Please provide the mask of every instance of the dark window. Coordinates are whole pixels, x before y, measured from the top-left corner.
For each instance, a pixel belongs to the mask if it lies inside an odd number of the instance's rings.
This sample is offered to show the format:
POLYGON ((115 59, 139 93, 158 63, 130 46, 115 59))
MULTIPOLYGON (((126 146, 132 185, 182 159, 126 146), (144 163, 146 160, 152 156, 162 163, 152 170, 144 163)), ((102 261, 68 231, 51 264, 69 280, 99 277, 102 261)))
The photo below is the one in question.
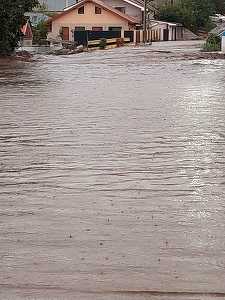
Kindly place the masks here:
POLYGON ((78 9, 78 14, 84 14, 84 6, 83 6, 79 8, 78 9))
POLYGON ((114 8, 121 12, 125 14, 125 7, 116 7, 114 8))
POLYGON ((103 31, 103 27, 92 27, 92 31, 103 31))
POLYGON ((96 6, 95 7, 95 14, 101 14, 101 8, 96 6))
POLYGON ((111 31, 121 31, 122 29, 122 27, 109 27, 108 30, 111 31))
POLYGON ((81 26, 76 26, 75 29, 75 31, 85 31, 85 27, 81 26))

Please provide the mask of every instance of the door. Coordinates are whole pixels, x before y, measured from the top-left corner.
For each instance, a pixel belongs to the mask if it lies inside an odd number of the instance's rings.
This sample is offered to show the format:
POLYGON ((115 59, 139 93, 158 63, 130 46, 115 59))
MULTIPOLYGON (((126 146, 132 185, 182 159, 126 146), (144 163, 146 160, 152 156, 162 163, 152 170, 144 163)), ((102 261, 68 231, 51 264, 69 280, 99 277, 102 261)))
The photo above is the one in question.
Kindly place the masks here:
POLYGON ((136 33, 136 42, 137 44, 140 43, 140 30, 137 30, 136 33))
POLYGON ((65 41, 69 41, 69 27, 62 27, 62 39, 65 41))
POLYGON ((164 41, 168 41, 169 39, 169 29, 164 29, 163 32, 163 39, 164 41))

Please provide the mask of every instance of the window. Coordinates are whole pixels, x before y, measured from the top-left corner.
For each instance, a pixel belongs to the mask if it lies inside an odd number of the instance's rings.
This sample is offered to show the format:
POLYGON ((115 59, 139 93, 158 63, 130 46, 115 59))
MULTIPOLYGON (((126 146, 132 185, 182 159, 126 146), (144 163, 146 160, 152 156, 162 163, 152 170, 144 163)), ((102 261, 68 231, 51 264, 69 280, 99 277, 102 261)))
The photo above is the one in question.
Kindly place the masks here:
POLYGON ((92 27, 92 31, 103 31, 103 27, 92 27))
POLYGON ((84 6, 83 6, 79 8, 78 9, 78 14, 84 14, 84 6))
POLYGON ((101 8, 96 6, 95 7, 95 14, 101 14, 101 8))
POLYGON ((81 26, 76 26, 74 30, 77 31, 85 31, 85 27, 81 26))
POLYGON ((111 31, 121 31, 122 29, 122 27, 108 27, 108 30, 111 31))
POLYGON ((114 8, 121 12, 125 14, 125 7, 116 7, 114 8))

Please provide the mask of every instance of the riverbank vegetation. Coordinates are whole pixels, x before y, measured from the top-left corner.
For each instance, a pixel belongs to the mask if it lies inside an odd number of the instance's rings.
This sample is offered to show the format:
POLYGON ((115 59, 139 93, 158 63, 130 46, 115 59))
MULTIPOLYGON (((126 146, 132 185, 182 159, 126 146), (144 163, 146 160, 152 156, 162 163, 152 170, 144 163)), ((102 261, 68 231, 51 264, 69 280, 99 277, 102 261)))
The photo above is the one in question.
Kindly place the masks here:
POLYGON ((48 31, 48 25, 46 21, 41 21, 34 27, 33 28, 33 44, 41 45, 46 44, 47 35, 48 31))
POLYGON ((213 28, 213 24, 210 19, 210 16, 214 14, 219 7, 223 5, 220 3, 225 1, 221 0, 179 0, 176 4, 170 5, 164 5, 159 8, 158 17, 159 20, 180 23, 190 30, 196 33, 200 30, 209 31, 213 28))
POLYGON ((38 0, 1 0, 0 3, 0 56, 12 54, 17 46, 21 36, 20 28, 25 22, 24 16, 25 12, 31 11, 34 6, 38 5, 38 0))
POLYGON ((203 51, 209 52, 216 51, 220 51, 221 49, 221 39, 218 35, 214 34, 210 34, 207 39, 203 47, 203 51))
POLYGON ((225 0, 213 0, 215 7, 215 12, 221 14, 225 14, 225 0))

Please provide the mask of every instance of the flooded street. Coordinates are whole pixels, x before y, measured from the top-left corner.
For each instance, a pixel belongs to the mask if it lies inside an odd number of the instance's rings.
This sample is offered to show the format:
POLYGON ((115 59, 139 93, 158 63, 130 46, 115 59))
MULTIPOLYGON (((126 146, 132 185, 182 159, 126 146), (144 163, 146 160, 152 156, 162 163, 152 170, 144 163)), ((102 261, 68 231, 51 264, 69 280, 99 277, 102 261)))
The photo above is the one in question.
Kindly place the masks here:
POLYGON ((151 47, 125 48, 87 53, 67 57, 41 56, 31 63, 15 62, 0 65, 0 300, 17 299, 142 300, 190 300, 225 298, 225 159, 225 60, 182 60, 183 53, 193 51, 199 42, 155 44, 151 47))

